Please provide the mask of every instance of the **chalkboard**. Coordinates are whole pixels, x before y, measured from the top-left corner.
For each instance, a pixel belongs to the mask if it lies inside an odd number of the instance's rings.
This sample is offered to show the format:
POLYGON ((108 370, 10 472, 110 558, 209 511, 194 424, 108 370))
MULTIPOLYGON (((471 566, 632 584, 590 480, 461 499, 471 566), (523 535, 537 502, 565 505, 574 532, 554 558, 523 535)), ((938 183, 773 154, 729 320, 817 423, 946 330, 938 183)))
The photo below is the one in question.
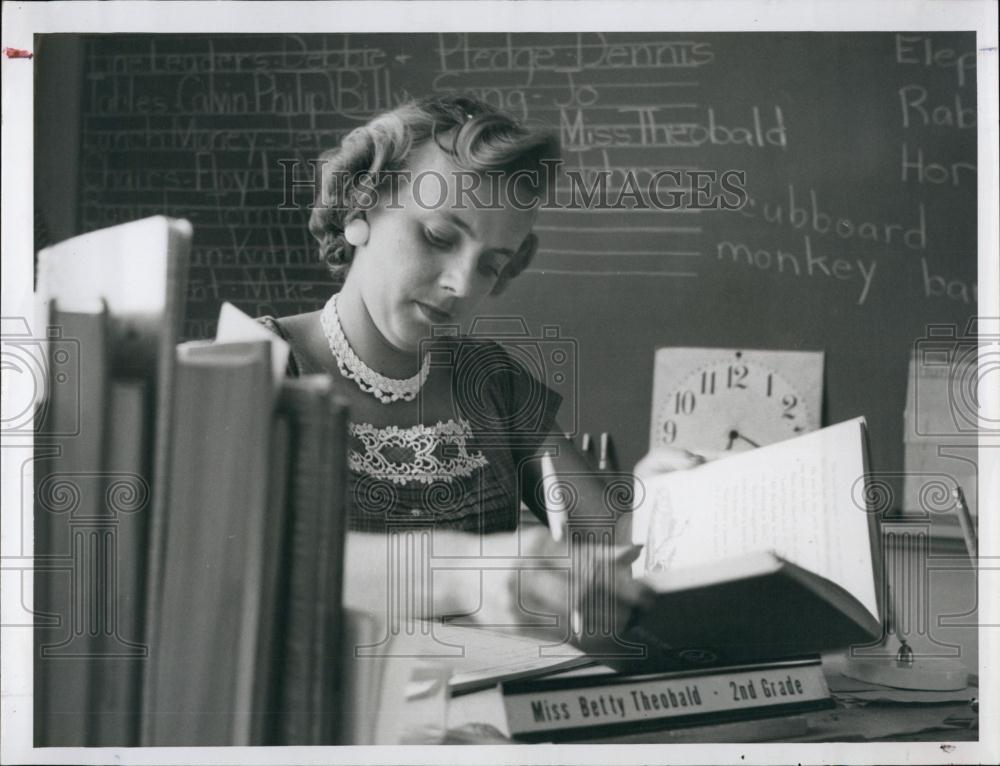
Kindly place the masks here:
POLYGON ((228 299, 253 314, 287 314, 316 309, 330 293, 330 282, 307 231, 304 205, 285 210, 292 164, 298 180, 308 176, 308 162, 371 116, 411 96, 455 91, 472 92, 521 116, 558 127, 568 168, 612 170, 612 191, 630 169, 640 181, 661 169, 742 170, 749 199, 741 210, 545 210, 538 220, 541 249, 533 265, 487 312, 524 317, 531 333, 554 324, 561 338, 576 340, 579 392, 576 431, 611 432, 622 466, 632 465, 647 445, 654 348, 669 345, 826 350, 825 423, 863 414, 870 420, 875 468, 900 471, 907 359, 929 324, 951 324, 959 334, 976 311, 976 102, 974 33, 650 33, 96 36, 85 38, 79 217, 84 231, 156 213, 187 217, 196 225, 186 336, 210 336, 220 302, 228 299))

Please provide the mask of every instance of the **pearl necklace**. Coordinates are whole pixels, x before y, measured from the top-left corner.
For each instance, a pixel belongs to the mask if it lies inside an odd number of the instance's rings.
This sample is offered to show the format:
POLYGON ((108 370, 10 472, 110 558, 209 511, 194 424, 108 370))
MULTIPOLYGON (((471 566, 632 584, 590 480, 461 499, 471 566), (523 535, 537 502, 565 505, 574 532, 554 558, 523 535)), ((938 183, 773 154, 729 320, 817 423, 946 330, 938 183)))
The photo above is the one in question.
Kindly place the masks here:
POLYGON ((333 294, 321 313, 321 324, 332 354, 336 360, 340 372, 344 377, 355 381, 361 390, 372 395, 382 403, 390 403, 396 401, 413 401, 428 377, 430 356, 425 353, 420 370, 416 375, 405 379, 395 379, 384 376, 371 369, 359 358, 349 344, 343 332, 337 309, 337 294, 333 294))

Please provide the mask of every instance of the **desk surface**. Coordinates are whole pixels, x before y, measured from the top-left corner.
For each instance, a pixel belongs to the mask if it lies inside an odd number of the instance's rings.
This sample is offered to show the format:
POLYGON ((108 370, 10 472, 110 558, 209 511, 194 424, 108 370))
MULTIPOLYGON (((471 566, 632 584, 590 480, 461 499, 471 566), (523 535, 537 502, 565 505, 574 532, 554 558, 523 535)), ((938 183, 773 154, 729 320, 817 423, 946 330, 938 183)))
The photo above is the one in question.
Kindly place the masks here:
MULTIPOLYGON (((978 693, 974 688, 951 698, 917 693, 907 698, 894 691, 857 693, 858 685, 836 684, 829 656, 824 664, 837 702, 837 708, 787 717, 633 734, 593 742, 614 743, 771 742, 976 741, 978 737, 977 718, 967 701, 978 693)), ((972 671, 978 667, 976 573, 965 555, 950 556, 932 553, 924 546, 896 542, 887 548, 886 571, 891 584, 897 627, 907 640, 918 663, 959 662, 972 671)), ((469 736, 448 737, 450 742, 476 744, 502 742, 507 720, 498 688, 452 698, 432 715, 444 715, 451 733, 472 726, 469 736), (501 738, 485 739, 491 729, 501 738)), ((861 654, 882 654, 899 646, 891 636, 887 647, 860 648, 861 654)))
MULTIPOLYGON (((911 695, 910 700, 902 701, 903 695, 887 690, 886 694, 869 696, 894 698, 892 702, 871 699, 863 700, 835 681, 836 665, 828 656, 823 664, 836 698, 840 699, 836 708, 782 719, 777 718, 676 730, 664 730, 594 741, 624 743, 776 741, 801 742, 900 741, 976 741, 979 728, 969 728, 969 722, 977 723, 967 700, 930 702, 934 695, 911 695)), ((978 667, 976 572, 964 554, 951 556, 931 553, 924 547, 901 544, 899 540, 887 548, 887 573, 891 584, 897 623, 919 661, 933 663, 939 660, 960 662, 971 671, 978 667)), ((448 729, 472 723, 489 723, 504 732, 505 720, 501 697, 496 689, 451 699, 448 706, 448 729)), ((975 688, 960 696, 976 696, 975 688)), ((892 637, 889 644, 899 646, 892 637)))

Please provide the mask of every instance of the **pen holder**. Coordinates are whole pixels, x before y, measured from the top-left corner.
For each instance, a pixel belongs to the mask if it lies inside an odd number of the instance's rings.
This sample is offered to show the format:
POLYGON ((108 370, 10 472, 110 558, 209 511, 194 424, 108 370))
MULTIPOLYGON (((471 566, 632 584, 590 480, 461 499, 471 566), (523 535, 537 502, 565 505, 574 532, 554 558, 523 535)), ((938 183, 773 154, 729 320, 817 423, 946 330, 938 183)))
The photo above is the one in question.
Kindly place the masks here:
POLYGON ((930 596, 925 580, 914 576, 913 572, 926 572, 928 566, 929 544, 926 530, 914 530, 902 525, 883 525, 883 554, 885 571, 884 632, 881 641, 868 647, 855 647, 848 655, 841 673, 851 678, 869 683, 900 689, 931 691, 956 691, 968 687, 968 668, 955 656, 944 656, 927 652, 920 639, 929 633, 930 596), (924 604, 924 610, 917 609, 913 604, 924 604))
POLYGON ((848 658, 841 672, 848 677, 868 683, 899 689, 930 691, 954 691, 966 688, 968 684, 968 672, 964 665, 955 660, 938 658, 927 660, 901 659, 898 650, 894 657, 888 650, 884 656, 872 656, 857 658, 848 658))

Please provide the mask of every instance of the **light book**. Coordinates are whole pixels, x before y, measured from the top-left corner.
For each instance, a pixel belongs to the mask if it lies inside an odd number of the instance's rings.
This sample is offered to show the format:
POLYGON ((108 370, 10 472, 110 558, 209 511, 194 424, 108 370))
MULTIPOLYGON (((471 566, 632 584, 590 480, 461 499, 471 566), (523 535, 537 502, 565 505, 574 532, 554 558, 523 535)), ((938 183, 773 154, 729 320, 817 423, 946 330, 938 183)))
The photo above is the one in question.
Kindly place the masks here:
POLYGON ((148 629, 147 705, 143 708, 144 744, 159 746, 252 745, 255 669, 261 665, 259 628, 274 615, 259 599, 263 587, 269 495, 267 485, 273 399, 270 348, 263 342, 204 345, 186 344, 177 348, 176 407, 171 429, 171 468, 167 477, 170 500, 162 527, 164 538, 157 585, 159 621, 148 629))

